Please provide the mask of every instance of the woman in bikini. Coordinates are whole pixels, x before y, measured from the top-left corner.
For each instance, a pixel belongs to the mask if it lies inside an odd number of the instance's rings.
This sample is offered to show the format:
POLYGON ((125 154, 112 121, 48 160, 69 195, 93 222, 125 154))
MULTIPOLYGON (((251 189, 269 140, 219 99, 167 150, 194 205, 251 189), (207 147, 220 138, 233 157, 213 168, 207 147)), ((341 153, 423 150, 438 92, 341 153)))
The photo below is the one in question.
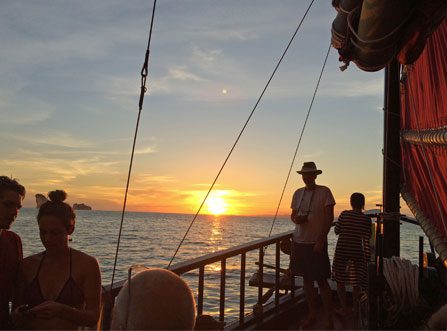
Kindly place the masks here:
POLYGON ((69 236, 73 233, 75 225, 75 214, 71 206, 64 202, 67 196, 64 191, 54 191, 49 193, 49 200, 40 207, 37 218, 42 243, 46 251, 24 258, 21 268, 21 277, 18 288, 18 296, 12 318, 18 327, 26 329, 56 329, 63 330, 76 329, 81 326, 92 326, 96 324, 99 318, 100 306, 101 278, 98 263, 95 258, 68 246, 69 236))

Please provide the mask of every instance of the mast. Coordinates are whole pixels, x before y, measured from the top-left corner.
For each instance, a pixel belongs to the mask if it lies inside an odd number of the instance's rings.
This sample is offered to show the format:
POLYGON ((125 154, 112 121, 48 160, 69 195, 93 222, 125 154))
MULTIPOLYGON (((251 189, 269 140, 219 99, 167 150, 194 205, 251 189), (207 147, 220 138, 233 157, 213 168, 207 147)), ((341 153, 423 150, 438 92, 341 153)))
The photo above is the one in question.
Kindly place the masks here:
POLYGON ((400 113, 399 64, 395 58, 385 69, 385 88, 384 127, 383 190, 383 210, 384 214, 383 227, 384 240, 383 243, 383 257, 400 256, 400 217, 398 216, 400 212, 400 184, 401 162, 400 135, 400 113))

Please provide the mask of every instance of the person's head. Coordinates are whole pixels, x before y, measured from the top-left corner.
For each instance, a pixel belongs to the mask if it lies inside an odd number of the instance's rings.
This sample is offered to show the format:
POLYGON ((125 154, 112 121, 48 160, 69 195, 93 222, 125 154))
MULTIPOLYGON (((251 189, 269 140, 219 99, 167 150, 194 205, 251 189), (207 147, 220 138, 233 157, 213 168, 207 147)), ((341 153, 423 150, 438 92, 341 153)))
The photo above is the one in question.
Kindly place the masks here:
POLYGON ((76 216, 71 206, 63 201, 68 197, 64 190, 56 190, 48 193, 49 200, 41 205, 37 217, 39 228, 41 241, 47 250, 67 245, 69 235, 73 233, 75 225, 75 218, 76 216))
POLYGON ((115 304, 112 315, 112 319, 111 330, 193 330, 195 321, 195 302, 193 294, 184 280, 174 273, 168 270, 159 268, 152 268, 141 272, 134 276, 127 282, 123 286, 115 300, 115 304))
POLYGON ((350 198, 350 203, 353 209, 364 209, 365 203, 365 197, 363 194, 359 193, 353 193, 350 198))
POLYGON ((15 179, 10 178, 6 176, 0 176, 0 229, 9 229, 16 218, 19 210, 22 206, 22 202, 25 196, 26 192, 24 186, 20 185, 15 179))
POLYGON ((306 187, 312 187, 315 185, 315 181, 318 175, 322 173, 322 171, 317 169, 316 164, 313 162, 304 162, 302 167, 301 170, 300 170, 296 172, 302 175, 303 182, 305 183, 306 187))

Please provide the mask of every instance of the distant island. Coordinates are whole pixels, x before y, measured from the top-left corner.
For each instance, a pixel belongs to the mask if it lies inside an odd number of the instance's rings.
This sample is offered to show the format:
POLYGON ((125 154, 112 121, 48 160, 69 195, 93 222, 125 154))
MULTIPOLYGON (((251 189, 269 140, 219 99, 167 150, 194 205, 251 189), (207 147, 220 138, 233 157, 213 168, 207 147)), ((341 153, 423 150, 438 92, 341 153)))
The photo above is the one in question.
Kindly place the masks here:
POLYGON ((48 199, 42 194, 37 194, 35 195, 36 203, 36 208, 40 208, 40 206, 44 203, 48 201, 48 199))
POLYGON ((73 209, 76 210, 92 210, 92 207, 89 206, 83 203, 77 204, 79 203, 75 203, 74 205, 73 203, 73 209))

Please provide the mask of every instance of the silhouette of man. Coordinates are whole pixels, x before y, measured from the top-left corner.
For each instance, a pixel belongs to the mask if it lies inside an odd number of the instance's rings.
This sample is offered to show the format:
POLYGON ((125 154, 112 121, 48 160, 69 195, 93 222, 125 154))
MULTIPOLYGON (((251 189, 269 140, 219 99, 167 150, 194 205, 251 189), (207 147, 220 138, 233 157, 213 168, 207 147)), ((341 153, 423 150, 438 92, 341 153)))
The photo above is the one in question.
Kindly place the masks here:
POLYGON ((25 188, 15 180, 5 176, 0 176, 0 329, 11 329, 9 314, 9 303, 12 299, 13 291, 18 274, 19 264, 23 257, 21 240, 19 236, 13 232, 9 230, 12 224, 15 220, 22 205, 22 201, 25 195, 25 188))
POLYGON ((327 279, 331 276, 330 263, 327 248, 327 236, 334 218, 334 210, 335 200, 329 188, 316 184, 316 177, 323 172, 318 170, 314 162, 305 162, 301 170, 296 172, 302 175, 302 179, 305 186, 295 191, 291 205, 292 210, 291 219, 296 225, 293 236, 290 267, 292 275, 296 276, 299 275, 303 277, 304 286, 304 290, 309 309, 309 315, 302 325, 303 329, 310 326, 317 320, 316 303, 316 293, 314 287, 314 280, 318 283, 325 311, 324 322, 325 327, 329 328, 333 328, 331 291, 327 279))

